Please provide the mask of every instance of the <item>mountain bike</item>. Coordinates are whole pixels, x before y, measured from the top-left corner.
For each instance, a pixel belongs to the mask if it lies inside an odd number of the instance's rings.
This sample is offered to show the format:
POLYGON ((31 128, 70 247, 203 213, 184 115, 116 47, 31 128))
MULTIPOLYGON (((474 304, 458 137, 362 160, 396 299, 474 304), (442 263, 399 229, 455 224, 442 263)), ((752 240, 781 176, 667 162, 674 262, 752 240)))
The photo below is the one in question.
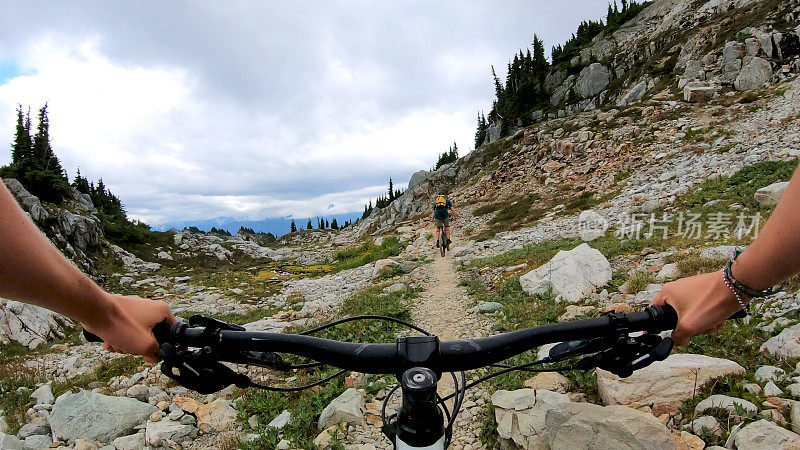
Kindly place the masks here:
MULTIPOLYGON (((348 371, 394 375, 399 383, 388 392, 382 408, 383 432, 398 450, 444 450, 449 446, 456 417, 464 401, 466 390, 488 379, 513 371, 522 370, 531 372, 604 369, 622 377, 628 377, 636 370, 666 358, 673 348, 673 340, 657 334, 675 327, 678 317, 672 306, 651 306, 639 312, 629 313, 611 312, 597 318, 543 325, 483 338, 442 342, 435 336, 418 327, 390 317, 376 316, 359 316, 342 319, 297 334, 250 332, 239 326, 201 315, 194 315, 185 322, 158 325, 154 330, 162 355, 161 372, 180 384, 202 394, 214 393, 232 384, 244 389, 251 387, 280 392, 293 392, 318 386, 348 371), (353 320, 382 320, 406 326, 423 336, 399 337, 395 343, 357 343, 337 341, 311 336, 321 331, 353 320), (328 365, 340 368, 338 372, 313 383, 296 387, 265 386, 226 366, 223 362, 265 367, 279 371, 289 371, 328 365), (507 359, 549 343, 557 343, 545 358, 517 365, 500 364, 507 359), (453 378, 454 393, 443 397, 437 394, 437 383, 448 371, 453 378), (465 371, 494 366, 500 369, 467 384, 465 371), (387 403, 399 388, 403 400, 398 412, 387 416, 387 403), (295 364, 285 361, 279 353, 309 358, 310 362, 295 364), (452 399, 452 412, 444 403, 452 399), (536 367, 555 363, 561 363, 555 367, 536 367)), ((87 340, 96 342, 100 339, 84 330, 87 340)), ((746 313, 741 312, 731 318, 743 317, 746 313)))
POLYGON ((441 225, 438 229, 439 239, 438 246, 440 250, 441 256, 444 257, 448 249, 449 251, 449 246, 445 231, 445 227, 441 225))

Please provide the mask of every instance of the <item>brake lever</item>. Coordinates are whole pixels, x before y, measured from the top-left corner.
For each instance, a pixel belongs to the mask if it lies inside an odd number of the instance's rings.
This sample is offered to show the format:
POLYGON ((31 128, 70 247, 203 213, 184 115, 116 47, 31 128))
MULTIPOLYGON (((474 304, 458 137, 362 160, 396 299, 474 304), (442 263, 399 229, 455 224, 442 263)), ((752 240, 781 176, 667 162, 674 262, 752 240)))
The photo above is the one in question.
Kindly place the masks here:
POLYGON ((584 340, 578 340, 562 342, 556 345, 549 350, 548 357, 548 362, 558 362, 573 356, 594 353, 610 348, 614 341, 609 341, 608 338, 601 337, 584 340))
POLYGON ((165 343, 160 347, 163 358, 161 366, 162 373, 185 387, 196 391, 202 394, 209 394, 217 392, 232 384, 242 388, 250 387, 253 383, 246 375, 238 373, 216 360, 211 358, 201 350, 190 351, 186 350, 181 350, 169 343, 165 343))
POLYGON ((636 370, 646 367, 656 361, 662 361, 668 357, 674 345, 674 341, 668 337, 663 338, 654 334, 646 334, 636 337, 626 337, 621 339, 611 347, 596 354, 585 357, 578 361, 574 367, 578 369, 585 369, 598 368, 606 370, 622 378, 627 378, 636 370))

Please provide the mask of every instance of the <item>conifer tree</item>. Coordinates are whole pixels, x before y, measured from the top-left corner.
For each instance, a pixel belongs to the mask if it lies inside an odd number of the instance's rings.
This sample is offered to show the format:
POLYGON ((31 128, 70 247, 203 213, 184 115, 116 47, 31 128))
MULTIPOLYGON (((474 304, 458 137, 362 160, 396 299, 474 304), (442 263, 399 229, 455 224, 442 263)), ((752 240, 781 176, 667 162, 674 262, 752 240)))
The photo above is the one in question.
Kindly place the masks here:
POLYGON ((334 230, 338 230, 339 228, 339 226, 336 218, 333 218, 330 224, 330 228, 334 230))
POLYGON ((297 232, 297 227, 295 223, 294 219, 292 219, 290 225, 290 232, 292 233, 297 232))
POLYGON ((394 199, 393 181, 391 177, 389 180, 389 185, 388 189, 389 193, 389 197, 388 200, 390 204, 394 199))
POLYGON ((311 230, 313 228, 312 223, 310 218, 309 217, 306 228, 307 230, 311 230))

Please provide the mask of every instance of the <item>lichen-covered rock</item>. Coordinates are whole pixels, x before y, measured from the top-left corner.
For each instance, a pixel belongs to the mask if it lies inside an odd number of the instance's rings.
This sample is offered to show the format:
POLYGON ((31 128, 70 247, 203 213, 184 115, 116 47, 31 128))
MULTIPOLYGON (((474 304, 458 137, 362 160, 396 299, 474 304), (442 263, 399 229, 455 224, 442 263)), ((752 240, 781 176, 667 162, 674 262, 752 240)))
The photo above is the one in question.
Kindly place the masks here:
POLYGON ((779 335, 771 337, 760 347, 760 351, 769 353, 776 356, 784 358, 793 358, 800 357, 800 323, 783 330, 779 335))
POLYGON ((361 394, 356 388, 349 388, 343 393, 324 408, 319 418, 318 425, 318 430, 324 430, 340 422, 344 422, 350 424, 364 424, 365 403, 361 394))
POLYGON ((109 396, 85 390, 76 393, 66 393, 57 398, 53 406, 49 420, 54 436, 59 439, 67 441, 73 441, 80 438, 89 439, 96 442, 110 442, 118 437, 132 434, 137 426, 143 424, 152 413, 158 408, 131 398, 109 396))
POLYGON ((41 222, 49 216, 47 212, 42 206, 40 200, 35 196, 29 193, 19 181, 13 178, 4 178, 2 181, 21 206, 31 217, 36 222, 41 222))
POLYGON ((773 423, 765 419, 761 419, 745 426, 739 430, 735 437, 734 441, 737 449, 760 450, 800 449, 800 436, 773 423))
POLYGON ((755 200, 765 206, 772 206, 777 204, 789 185, 789 182, 776 182, 757 190, 754 195, 755 200))

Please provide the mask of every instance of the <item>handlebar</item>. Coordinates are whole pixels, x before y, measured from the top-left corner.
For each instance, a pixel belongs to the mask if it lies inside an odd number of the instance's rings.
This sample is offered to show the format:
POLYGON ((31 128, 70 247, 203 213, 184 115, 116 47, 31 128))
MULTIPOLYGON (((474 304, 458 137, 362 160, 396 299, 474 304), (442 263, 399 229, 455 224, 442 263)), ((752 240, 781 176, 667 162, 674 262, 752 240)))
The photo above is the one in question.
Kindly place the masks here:
MULTIPOLYGON (((220 361, 243 362, 236 356, 243 352, 290 353, 347 370, 376 374, 398 374, 412 367, 424 366, 438 373, 471 370, 497 363, 511 357, 545 344, 595 338, 612 338, 634 332, 656 333, 674 328, 678 316, 670 305, 648 306, 644 311, 627 314, 613 313, 597 318, 544 325, 477 339, 439 342, 437 337, 401 337, 394 343, 350 343, 303 335, 246 331, 242 328, 215 321, 217 329, 189 327, 184 321, 169 325, 160 324, 153 331, 160 345, 169 344, 175 347, 213 349, 220 361)), ((87 341, 100 339, 87 335, 87 341)))

